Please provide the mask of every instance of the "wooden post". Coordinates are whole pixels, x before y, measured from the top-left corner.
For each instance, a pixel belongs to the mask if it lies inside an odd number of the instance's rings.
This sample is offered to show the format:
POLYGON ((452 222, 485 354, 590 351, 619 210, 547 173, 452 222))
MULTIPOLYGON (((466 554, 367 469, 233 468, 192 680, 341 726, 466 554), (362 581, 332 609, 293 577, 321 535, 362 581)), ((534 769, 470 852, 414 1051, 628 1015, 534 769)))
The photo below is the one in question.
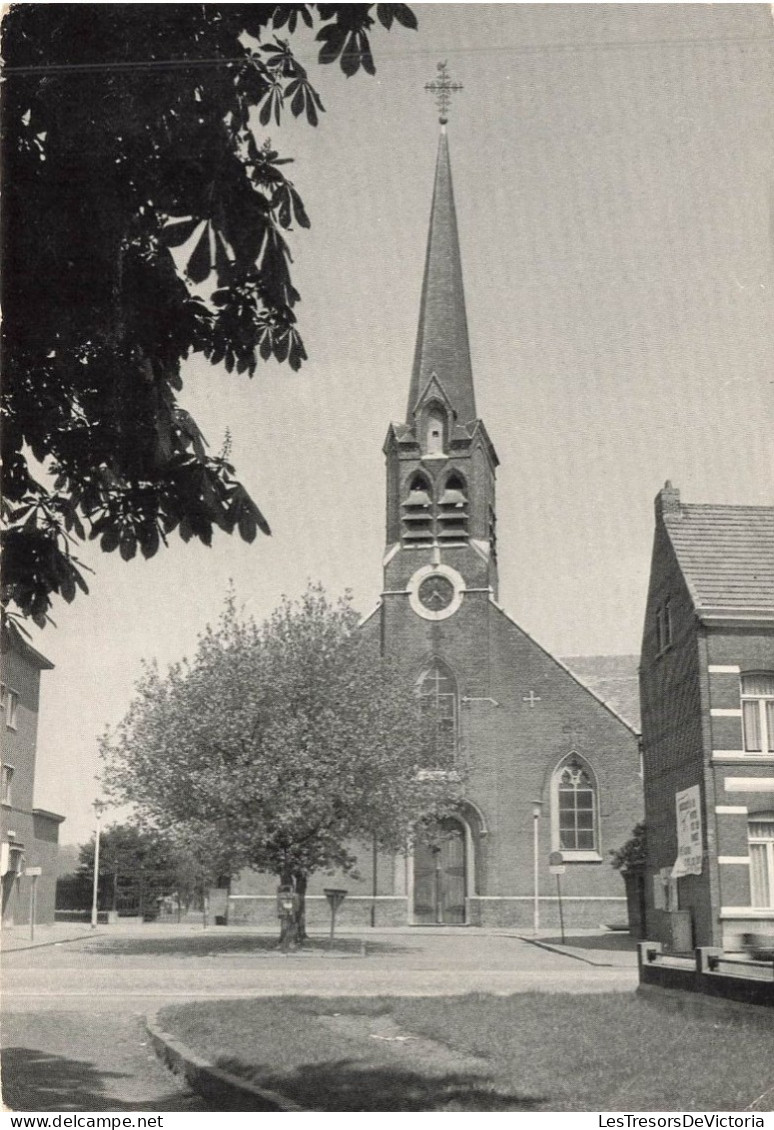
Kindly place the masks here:
POLYGON ((370 924, 373 929, 376 925, 376 902, 378 878, 377 877, 377 864, 378 860, 377 851, 377 837, 374 831, 372 846, 372 899, 370 919, 370 924))
POLYGON ((325 888, 324 892, 331 908, 331 918, 329 948, 333 948, 335 932, 335 927, 336 915, 338 908, 344 900, 347 893, 346 889, 330 888, 325 888))
POLYGON ((34 942, 34 935, 36 911, 36 893, 37 875, 32 875, 31 879, 30 896, 30 940, 34 942))
POLYGON ((435 918, 436 924, 442 924, 443 920, 442 913, 441 871, 440 852, 440 848, 434 848, 435 856, 434 892, 435 912, 435 918))

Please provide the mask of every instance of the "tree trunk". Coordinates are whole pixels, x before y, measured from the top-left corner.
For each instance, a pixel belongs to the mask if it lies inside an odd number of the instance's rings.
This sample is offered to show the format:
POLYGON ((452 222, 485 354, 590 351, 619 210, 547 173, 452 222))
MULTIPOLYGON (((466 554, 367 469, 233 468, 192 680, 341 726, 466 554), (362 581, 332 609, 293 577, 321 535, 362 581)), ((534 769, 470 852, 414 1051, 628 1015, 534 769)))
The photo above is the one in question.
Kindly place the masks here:
POLYGON ((308 938, 306 931, 305 906, 305 901, 307 886, 307 877, 305 873, 297 871, 294 875, 294 881, 295 891, 297 898, 297 906, 295 918, 295 941, 300 948, 308 938))
POLYGON ((292 911, 285 911, 284 904, 290 899, 293 886, 293 873, 290 864, 286 861, 278 874, 279 885, 277 893, 277 906, 280 930, 279 939, 279 947, 283 953, 287 953, 291 944, 295 939, 295 916, 292 911))

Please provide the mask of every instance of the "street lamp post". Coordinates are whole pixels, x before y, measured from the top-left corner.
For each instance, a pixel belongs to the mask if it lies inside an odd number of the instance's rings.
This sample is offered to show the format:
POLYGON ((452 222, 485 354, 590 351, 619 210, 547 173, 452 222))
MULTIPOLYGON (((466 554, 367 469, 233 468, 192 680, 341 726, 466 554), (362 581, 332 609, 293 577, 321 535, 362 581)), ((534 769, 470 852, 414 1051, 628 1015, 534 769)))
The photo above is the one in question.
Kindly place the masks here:
POLYGON ((539 898, 539 823, 542 807, 542 801, 536 799, 532 804, 533 826, 533 935, 538 936, 540 921, 539 898))
POLYGON ((102 814, 107 806, 105 802, 98 799, 94 801, 92 806, 95 813, 95 841, 94 864, 91 921, 91 928, 96 930, 98 917, 98 892, 99 870, 100 836, 100 822, 102 814))

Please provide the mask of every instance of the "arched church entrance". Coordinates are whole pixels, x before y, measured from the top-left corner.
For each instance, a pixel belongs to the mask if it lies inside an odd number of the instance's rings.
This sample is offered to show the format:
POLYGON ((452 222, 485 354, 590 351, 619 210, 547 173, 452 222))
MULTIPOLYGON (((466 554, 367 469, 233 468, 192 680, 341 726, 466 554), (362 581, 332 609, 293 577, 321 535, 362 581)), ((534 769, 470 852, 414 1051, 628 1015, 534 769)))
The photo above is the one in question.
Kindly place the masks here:
POLYGON ((419 925, 464 925, 466 918, 467 868, 469 864, 468 858, 466 828, 462 821, 453 817, 447 817, 437 823, 431 833, 421 842, 415 842, 413 860, 413 921, 419 925))

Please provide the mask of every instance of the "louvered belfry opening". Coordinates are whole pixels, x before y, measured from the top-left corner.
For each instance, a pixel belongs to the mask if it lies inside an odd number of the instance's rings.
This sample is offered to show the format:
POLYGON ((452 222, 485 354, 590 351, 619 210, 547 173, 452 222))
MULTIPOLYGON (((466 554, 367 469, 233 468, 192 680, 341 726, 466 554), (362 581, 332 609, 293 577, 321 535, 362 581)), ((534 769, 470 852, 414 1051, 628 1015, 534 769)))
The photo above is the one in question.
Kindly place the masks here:
POLYGON ((437 507, 437 540, 444 542, 465 540, 468 535, 468 503, 465 483, 461 475, 453 471, 446 479, 442 487, 437 507))
POLYGON ((419 546, 433 544, 433 519, 432 488, 430 482, 424 475, 417 473, 410 479, 407 492, 402 503, 402 534, 404 543, 419 546))
POLYGON ((416 473, 409 480, 402 504, 402 539, 404 544, 418 546, 457 543, 468 539, 468 503, 466 483, 460 474, 453 472, 435 488, 422 473, 416 473))

